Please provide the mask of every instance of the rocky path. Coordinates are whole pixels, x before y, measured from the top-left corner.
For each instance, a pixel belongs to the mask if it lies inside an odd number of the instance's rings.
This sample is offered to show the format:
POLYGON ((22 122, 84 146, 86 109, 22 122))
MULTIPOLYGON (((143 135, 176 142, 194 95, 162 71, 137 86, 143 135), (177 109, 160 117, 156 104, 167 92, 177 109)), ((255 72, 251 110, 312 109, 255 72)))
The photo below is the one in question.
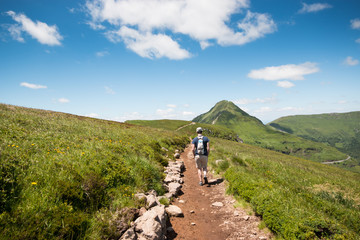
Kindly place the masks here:
POLYGON ((322 164, 329 164, 340 163, 351 159, 351 158, 349 155, 346 159, 334 161, 330 161, 322 162, 322 164))
POLYGON ((244 209, 234 208, 235 201, 232 197, 225 194, 225 182, 221 179, 208 176, 209 185, 199 186, 195 164, 190 147, 187 147, 182 155, 180 160, 184 161, 186 169, 184 173, 184 183, 182 189, 183 194, 177 197, 172 204, 178 206, 182 209, 184 217, 170 217, 170 223, 174 231, 168 233, 167 239, 190 240, 222 240, 261 239, 263 240, 271 238, 271 234, 262 230, 258 230, 258 226, 260 221, 258 217, 250 215, 244 209))

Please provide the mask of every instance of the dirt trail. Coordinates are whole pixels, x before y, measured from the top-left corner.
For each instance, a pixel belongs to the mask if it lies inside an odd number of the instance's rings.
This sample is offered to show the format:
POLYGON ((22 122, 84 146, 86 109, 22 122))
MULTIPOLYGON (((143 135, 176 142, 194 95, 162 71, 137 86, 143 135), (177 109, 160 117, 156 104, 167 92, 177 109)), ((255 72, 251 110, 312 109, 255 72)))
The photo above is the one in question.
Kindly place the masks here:
POLYGON ((168 239, 189 240, 226 240, 267 239, 271 239, 271 234, 257 228, 260 221, 258 217, 249 215, 244 209, 234 208, 235 201, 231 196, 225 195, 225 182, 221 179, 213 178, 211 174, 208 177, 209 181, 209 185, 200 186, 194 161, 190 147, 187 147, 181 155, 181 159, 185 164, 186 170, 184 173, 184 183, 182 188, 183 194, 178 197, 173 203, 181 208, 185 216, 181 218, 174 217, 170 218, 170 223, 175 231, 167 235, 168 239), (217 201, 223 204, 222 208, 211 205, 217 201))

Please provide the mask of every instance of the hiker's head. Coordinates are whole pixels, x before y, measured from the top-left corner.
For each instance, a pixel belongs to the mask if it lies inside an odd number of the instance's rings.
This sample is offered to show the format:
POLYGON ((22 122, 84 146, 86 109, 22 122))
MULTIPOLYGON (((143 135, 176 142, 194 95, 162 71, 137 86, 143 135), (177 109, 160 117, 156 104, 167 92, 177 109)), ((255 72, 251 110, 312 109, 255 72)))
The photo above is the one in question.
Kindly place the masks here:
POLYGON ((203 131, 204 130, 200 127, 199 126, 196 130, 196 133, 201 134, 203 131))

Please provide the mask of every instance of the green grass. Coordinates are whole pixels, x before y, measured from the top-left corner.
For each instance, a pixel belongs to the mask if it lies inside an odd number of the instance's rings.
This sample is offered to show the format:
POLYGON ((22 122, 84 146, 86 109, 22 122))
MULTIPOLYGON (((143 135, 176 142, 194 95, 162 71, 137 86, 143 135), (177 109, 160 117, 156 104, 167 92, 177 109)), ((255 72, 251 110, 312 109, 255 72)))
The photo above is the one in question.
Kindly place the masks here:
POLYGON ((98 220, 101 211, 105 217, 113 218, 117 210, 126 207, 137 207, 141 205, 132 195, 137 192, 154 189, 160 194, 165 193, 161 183, 164 177, 162 166, 166 165, 168 160, 166 154, 172 155, 175 149, 184 147, 189 138, 184 135, 158 129, 154 129, 54 112, 23 108, 0 104, 0 239, 56 239, 60 238, 73 239, 93 238, 105 234, 99 224, 109 224, 109 219, 98 220), (162 147, 168 148, 169 152, 165 152, 162 147))
POLYGON ((325 165, 251 145, 237 143, 233 131, 220 126, 203 124, 189 125, 178 131, 168 131, 160 128, 175 130, 189 123, 185 121, 173 122, 168 120, 144 122, 150 127, 138 126, 47 111, 23 108, 7 105, 0 105, 0 239, 117 239, 120 235, 118 221, 128 224, 132 220, 131 209, 144 206, 144 202, 136 200, 132 195, 137 192, 154 189, 160 194, 164 193, 162 182, 164 176, 162 167, 167 164, 167 155, 172 156, 175 150, 184 147, 195 134, 196 126, 202 126, 210 137, 212 150, 208 163, 228 181, 228 193, 247 202, 278 239, 360 239, 360 174, 325 165), (218 166, 214 165, 217 159, 226 160, 218 166))
POLYGON ((199 126, 203 128, 203 133, 210 137, 215 137, 229 140, 234 141, 239 141, 238 135, 233 131, 225 127, 220 126, 201 123, 197 123, 188 121, 174 120, 130 120, 125 122, 141 126, 145 126, 162 129, 169 130, 174 130, 180 133, 186 134, 192 137, 192 138, 196 136, 196 130, 199 126))
POLYGON ((261 216, 267 227, 276 234, 278 239, 360 239, 360 174, 302 159, 274 152, 254 146, 227 141, 220 139, 212 139, 214 149, 209 160, 211 166, 219 173, 223 173, 229 184, 228 192, 249 202, 256 214, 261 216), (214 161, 218 159, 226 160, 217 167, 214 161))
POLYGON ((176 120, 169 120, 163 119, 165 120, 130 120, 126 121, 126 123, 135 124, 133 125, 147 126, 155 128, 157 128, 169 130, 176 130, 181 127, 191 123, 190 121, 176 120))

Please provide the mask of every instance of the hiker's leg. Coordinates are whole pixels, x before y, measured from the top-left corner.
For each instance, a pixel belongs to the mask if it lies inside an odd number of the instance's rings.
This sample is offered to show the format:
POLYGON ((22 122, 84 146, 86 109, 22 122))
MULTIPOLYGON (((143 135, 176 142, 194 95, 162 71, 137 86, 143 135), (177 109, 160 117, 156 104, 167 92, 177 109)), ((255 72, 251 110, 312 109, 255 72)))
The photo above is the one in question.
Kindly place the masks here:
POLYGON ((202 173, 201 168, 198 168, 198 172, 199 182, 202 182, 202 173))
POLYGON ((207 169, 208 157, 207 156, 203 156, 203 162, 204 166, 203 164, 204 177, 207 177, 207 169))
POLYGON ((195 158, 196 167, 198 172, 199 182, 202 182, 202 173, 201 169, 202 165, 201 167, 200 156, 198 155, 196 155, 195 158))

